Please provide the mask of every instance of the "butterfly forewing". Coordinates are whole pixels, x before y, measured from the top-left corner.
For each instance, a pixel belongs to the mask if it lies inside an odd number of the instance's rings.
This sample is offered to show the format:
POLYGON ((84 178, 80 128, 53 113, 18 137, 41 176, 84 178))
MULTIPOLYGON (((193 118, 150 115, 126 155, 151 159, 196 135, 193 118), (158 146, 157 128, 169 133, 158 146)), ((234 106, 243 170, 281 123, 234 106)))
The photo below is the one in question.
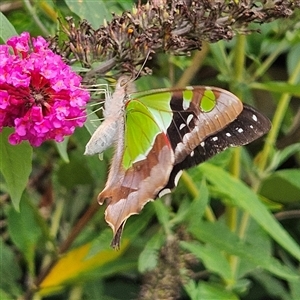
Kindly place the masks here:
POLYGON ((178 163, 184 160, 201 142, 214 133, 221 130, 236 119, 243 109, 243 106, 241 102, 236 96, 229 92, 222 89, 209 87, 195 87, 189 90, 190 94, 187 94, 186 91, 182 90, 174 92, 171 101, 171 106, 173 113, 173 118, 171 123, 167 130, 167 133, 173 149, 175 153, 175 162, 178 163))
POLYGON ((163 190, 162 194, 165 194, 165 190, 169 191, 177 185, 178 177, 182 170, 192 167, 201 163, 230 147, 242 146, 250 143, 267 133, 270 130, 271 126, 270 120, 250 106, 244 105, 243 111, 241 113, 234 121, 219 131, 209 136, 205 139, 182 161, 178 163, 175 163, 174 167, 170 175, 169 181, 163 190))

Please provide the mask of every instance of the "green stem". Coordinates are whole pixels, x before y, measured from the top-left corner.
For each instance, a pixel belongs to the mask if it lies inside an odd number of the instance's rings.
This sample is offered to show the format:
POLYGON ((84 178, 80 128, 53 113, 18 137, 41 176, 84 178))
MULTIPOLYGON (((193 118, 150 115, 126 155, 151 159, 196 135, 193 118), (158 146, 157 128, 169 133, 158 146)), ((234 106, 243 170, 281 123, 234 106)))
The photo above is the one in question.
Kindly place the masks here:
MULTIPOLYGON (((279 102, 272 121, 272 128, 267 136, 266 141, 259 160, 258 167, 262 172, 266 167, 267 162, 272 150, 275 146, 279 131, 284 117, 288 108, 291 97, 291 94, 285 93, 280 97, 279 102)), ((289 84, 296 84, 297 82, 300 71, 300 61, 299 59, 288 81, 289 84)))
MULTIPOLYGON (((238 35, 235 47, 235 53, 234 69, 235 81, 238 83, 243 81, 244 75, 245 61, 245 57, 246 37, 243 35, 238 35)), ((235 207, 227 206, 226 211, 226 219, 227 225, 232 232, 237 232, 237 226, 238 209, 235 207)), ((233 150, 233 155, 231 165, 231 172, 234 177, 239 178, 240 176, 240 167, 241 149, 237 148, 233 150)), ((239 257, 231 255, 227 258, 231 267, 233 278, 227 282, 227 285, 230 286, 235 283, 236 274, 239 263, 239 257)), ((237 96, 241 98, 241 92, 237 88, 238 86, 232 84, 231 88, 237 96)))
POLYGON ((237 41, 235 47, 235 53, 234 69, 235 79, 239 82, 243 79, 244 75, 245 59, 245 53, 246 37, 243 35, 238 35, 237 37, 237 41))
MULTIPOLYGON (((186 171, 183 171, 181 178, 184 182, 185 186, 194 199, 195 198, 199 197, 199 191, 197 187, 192 179, 186 171)), ((206 206, 205 212, 205 216, 207 220, 211 222, 215 222, 216 220, 216 218, 210 206, 206 206)))
POLYGON ((286 42, 284 39, 279 45, 268 57, 257 69, 254 74, 252 80, 254 81, 261 77, 270 67, 273 63, 283 51, 286 46, 286 42))
POLYGON ((29 0, 23 0, 25 6, 35 22, 42 32, 44 36, 47 36, 51 34, 49 32, 43 24, 41 20, 38 17, 35 10, 31 4, 29 0))
POLYGON ((177 88, 184 87, 189 84, 190 84, 191 80, 195 77, 197 73, 200 69, 204 62, 204 60, 207 55, 209 51, 209 47, 207 43, 204 42, 202 46, 202 47, 201 51, 197 51, 193 57, 191 63, 189 67, 185 69, 184 73, 181 76, 179 80, 176 84, 175 87, 177 88))

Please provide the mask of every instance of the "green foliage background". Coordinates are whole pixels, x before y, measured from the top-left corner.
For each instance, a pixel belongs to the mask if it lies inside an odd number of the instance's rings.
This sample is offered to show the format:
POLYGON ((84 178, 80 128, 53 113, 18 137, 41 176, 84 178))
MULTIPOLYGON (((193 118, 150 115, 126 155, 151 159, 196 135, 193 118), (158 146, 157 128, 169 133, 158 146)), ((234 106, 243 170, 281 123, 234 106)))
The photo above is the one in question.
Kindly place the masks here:
MULTIPOLYGON (((273 128, 267 136, 244 148, 230 149, 207 162, 184 173, 177 189, 169 196, 146 205, 141 214, 130 218, 125 228, 121 248, 118 252, 110 249, 111 232, 104 220, 104 208, 97 205, 95 198, 105 183, 111 152, 107 150, 102 161, 97 157, 83 157, 84 147, 90 136, 87 128, 81 128, 63 144, 46 143, 34 150, 26 143, 13 147, 6 142, 10 129, 4 129, 0 136, 1 245, 0 270, 0 299, 118 299, 300 299, 299 271, 300 251, 300 135, 299 106, 300 90, 300 45, 299 12, 292 18, 254 26, 260 33, 238 35, 230 42, 221 41, 210 45, 204 44, 202 52, 194 52, 191 57, 176 57, 158 52, 154 57, 153 75, 141 78, 137 83, 139 90, 173 86, 177 83, 218 86, 231 90, 245 102, 255 106, 272 120, 273 128)), ((132 8, 132 1, 31 1, 25 1, 1 14, 0 38, 4 41, 17 32, 28 31, 33 35, 54 35, 59 28, 56 18, 71 15, 79 20, 85 18, 96 27, 110 18, 112 12, 119 13, 132 8)))

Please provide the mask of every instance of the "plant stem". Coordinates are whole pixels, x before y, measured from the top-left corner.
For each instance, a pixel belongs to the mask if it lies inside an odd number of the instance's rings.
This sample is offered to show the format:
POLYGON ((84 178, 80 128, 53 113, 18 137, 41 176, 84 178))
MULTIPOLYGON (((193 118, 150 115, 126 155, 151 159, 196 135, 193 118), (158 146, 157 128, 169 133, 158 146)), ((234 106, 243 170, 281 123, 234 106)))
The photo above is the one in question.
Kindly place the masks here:
MULTIPOLYGON (((237 37, 234 54, 235 59, 234 62, 234 75, 236 83, 242 82, 244 76, 245 60, 245 56, 246 36, 242 35, 238 35, 237 37)), ((236 207, 228 206, 226 208, 226 218, 227 224, 229 228, 232 232, 237 232, 237 226, 238 210, 236 207)), ((241 149, 237 148, 233 150, 233 155, 230 169, 233 176, 239 179, 240 175, 240 167, 241 149)), ((226 284, 230 286, 235 283, 236 274, 239 262, 239 257, 231 255, 228 258, 231 267, 233 278, 226 284)), ((233 87, 239 87, 233 83, 231 89, 233 89, 236 95, 241 98, 241 91, 233 87)))
POLYGON ((190 84, 191 81, 195 76, 203 64, 204 60, 204 59, 208 53, 209 49, 209 47, 207 43, 203 42, 202 48, 201 51, 197 51, 193 57, 193 58, 190 65, 184 72, 181 76, 179 80, 176 84, 175 87, 177 88, 184 87, 189 84, 190 84))
MULTIPOLYGON (((272 122, 272 128, 267 136, 265 144, 261 154, 260 159, 258 164, 258 168, 262 171, 266 168, 267 161, 271 154, 272 149, 275 147, 276 142, 280 128, 290 102, 291 95, 285 92, 280 98, 272 122)), ((288 81, 289 84, 296 84, 297 82, 300 71, 300 61, 299 59, 288 81)))
MULTIPOLYGON (((184 171, 181 177, 187 189, 192 196, 194 198, 200 197, 199 196, 199 191, 194 182, 187 172, 185 171, 184 171)), ((205 216, 208 221, 213 222, 217 219, 216 218, 210 206, 206 206, 205 212, 205 216)))
POLYGON ((42 32, 44 36, 48 36, 50 34, 49 32, 43 24, 41 20, 38 17, 35 10, 31 4, 29 0, 23 0, 25 6, 35 22, 42 32))

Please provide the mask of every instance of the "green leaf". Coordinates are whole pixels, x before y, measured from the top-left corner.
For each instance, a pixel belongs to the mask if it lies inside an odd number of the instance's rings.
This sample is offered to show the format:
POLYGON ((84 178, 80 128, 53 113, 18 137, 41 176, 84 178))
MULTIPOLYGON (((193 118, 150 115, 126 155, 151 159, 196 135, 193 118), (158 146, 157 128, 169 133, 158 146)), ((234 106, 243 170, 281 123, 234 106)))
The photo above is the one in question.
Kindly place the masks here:
POLYGON ((218 68, 219 71, 222 75, 222 77, 229 79, 228 77, 230 77, 232 73, 232 70, 226 48, 226 44, 224 41, 220 41, 216 43, 212 43, 209 45, 213 58, 210 64, 214 66, 214 68, 218 68))
POLYGON ((0 170, 5 180, 9 194, 13 203, 14 207, 18 210, 20 201, 22 194, 25 189, 28 182, 28 179, 32 169, 32 148, 27 142, 23 142, 18 145, 12 145, 8 143, 8 137, 12 132, 12 130, 5 127, 0 135, 0 170))
MULTIPOLYGON (((300 295, 300 287, 299 282, 296 282, 292 281, 294 282, 289 282, 289 287, 291 291, 292 297, 293 300, 295 300, 299 299, 300 295)), ((298 271, 299 273, 299 270, 298 271)))
POLYGON ((70 162, 61 164, 57 173, 57 177, 60 183, 68 189, 74 188, 76 186, 80 184, 89 184, 93 182, 93 178, 90 173, 90 171, 85 161, 85 157, 84 156, 77 153, 72 153, 70 156, 70 162))
POLYGON ((57 141, 56 146, 61 158, 67 163, 69 163, 69 159, 67 151, 67 147, 69 139, 69 137, 65 137, 63 142, 58 143, 57 141))
POLYGON ((291 203, 300 202, 300 169, 288 169, 286 170, 280 170, 275 172, 265 180, 263 182, 261 188, 261 194, 266 197, 273 201, 285 204, 291 203))
POLYGON ((154 213, 153 207, 150 205, 146 205, 143 209, 139 216, 131 217, 126 223, 126 225, 123 234, 123 238, 127 238, 131 241, 133 242, 142 231, 146 229, 149 224, 150 219, 153 217, 154 213))
POLYGON ((33 267, 34 259, 34 249, 40 238, 42 233, 40 226, 32 207, 29 202, 27 195, 23 196, 23 200, 20 204, 20 212, 17 212, 12 206, 8 213, 8 229, 10 236, 14 243, 19 249, 23 254, 26 260, 29 265, 29 269, 33 267))
POLYGON ((161 248, 165 241, 165 236, 162 231, 158 231, 160 232, 155 233, 146 244, 138 259, 138 268, 139 272, 143 273, 147 271, 149 271, 155 268, 156 267, 159 253, 159 249, 161 248))
POLYGON ((209 194, 207 186, 205 180, 202 180, 200 186, 199 190, 199 194, 193 201, 190 206, 190 208, 186 218, 188 220, 190 228, 194 226, 197 227, 203 216, 205 212, 205 210, 209 200, 209 194))
POLYGON ((13 36, 17 36, 18 34, 13 26, 8 20, 2 12, 0 12, 0 37, 4 43, 5 42, 9 39, 9 38, 13 36))
MULTIPOLYGON (((299 60, 299 56, 300 46, 299 42, 291 48, 287 55, 287 67, 289 76, 294 76, 290 74, 293 74, 295 67, 297 64, 299 60)), ((300 74, 298 73, 297 79, 296 79, 293 81, 299 84, 300 80, 300 74)))
MULTIPOLYGON (((284 286, 285 286, 285 283, 273 277, 266 273, 264 273, 260 271, 255 271, 257 272, 252 273, 252 275, 258 283, 264 287, 264 288, 268 293, 269 297, 275 297, 273 298, 278 299, 291 300, 292 299, 287 290, 284 286)), ((295 281, 295 285, 299 286, 299 282, 295 281)))
POLYGON ((290 84, 286 82, 277 81, 273 81, 269 82, 265 82, 263 83, 255 82, 250 84, 251 89, 265 90, 270 92, 283 93, 287 93, 291 95, 298 96, 299 98, 300 94, 300 85, 298 84, 290 84))
POLYGON ((270 272, 279 277, 290 280, 299 280, 299 276, 289 268, 287 266, 283 265, 276 259, 272 257, 269 253, 265 253, 261 248, 257 248, 257 244, 252 244, 246 241, 241 240, 238 236, 231 232, 228 227, 224 225, 219 222, 212 223, 206 222, 202 222, 198 228, 191 228, 190 231, 195 237, 204 242, 209 243, 218 248, 224 251, 229 254, 239 256, 240 258, 253 263, 258 267, 260 267, 270 272))
MULTIPOLYGON (((244 240, 246 244, 250 244, 259 251, 267 257, 273 255, 272 248, 272 242, 271 238, 263 228, 256 222, 252 219, 249 219, 247 229, 244 236, 243 240, 244 240)), ((237 272, 237 278, 243 278, 249 273, 257 270, 257 265, 252 262, 248 260, 241 260, 238 265, 237 272)), ((244 215, 241 217, 246 217, 247 213, 242 212, 240 213, 244 215)), ((236 285, 235 288, 236 291, 236 285)))
POLYGON ((225 290, 224 287, 215 284, 202 281, 197 285, 194 281, 190 280, 184 285, 184 287, 190 298, 190 299, 195 300, 203 299, 208 300, 237 300, 239 299, 233 292, 225 290))
POLYGON ((198 167, 211 184, 217 189, 219 193, 232 201, 234 205, 236 205, 240 207, 251 215, 255 221, 259 223, 269 235, 296 258, 300 261, 300 250, 299 246, 285 230, 280 224, 260 201, 257 195, 241 181, 233 177, 225 171, 208 163, 204 163, 198 167))
POLYGON ((227 281, 233 280, 233 275, 229 264, 227 260, 224 255, 223 250, 216 247, 210 244, 204 245, 197 243, 185 242, 181 242, 180 245, 185 249, 194 254, 206 267, 206 269, 220 275, 221 277, 227 281))
POLYGON ((13 249, 4 244, 1 237, 0 242, 0 251, 1 255, 0 264, 0 290, 6 291, 7 295, 6 298, 0 291, 0 299, 17 299, 21 294, 21 292, 18 281, 21 279, 21 270, 18 264, 14 254, 13 249), (9 298, 8 294, 11 296, 9 298))
POLYGON ((105 18, 108 22, 112 17, 111 13, 107 10, 105 3, 102 1, 85 1, 65 0, 65 2, 68 6, 71 11, 80 17, 80 19, 86 19, 95 29, 100 27, 103 23, 103 22, 105 18))
POLYGON ((290 145, 285 148, 282 150, 280 150, 276 151, 268 168, 266 172, 270 172, 275 170, 284 162, 290 157, 296 153, 300 152, 300 143, 296 143, 291 145, 290 145))
POLYGON ((199 283, 199 298, 197 299, 214 300, 238 300, 239 298, 233 292, 225 290, 222 286, 216 285, 218 284, 208 283, 203 281, 199 283))

